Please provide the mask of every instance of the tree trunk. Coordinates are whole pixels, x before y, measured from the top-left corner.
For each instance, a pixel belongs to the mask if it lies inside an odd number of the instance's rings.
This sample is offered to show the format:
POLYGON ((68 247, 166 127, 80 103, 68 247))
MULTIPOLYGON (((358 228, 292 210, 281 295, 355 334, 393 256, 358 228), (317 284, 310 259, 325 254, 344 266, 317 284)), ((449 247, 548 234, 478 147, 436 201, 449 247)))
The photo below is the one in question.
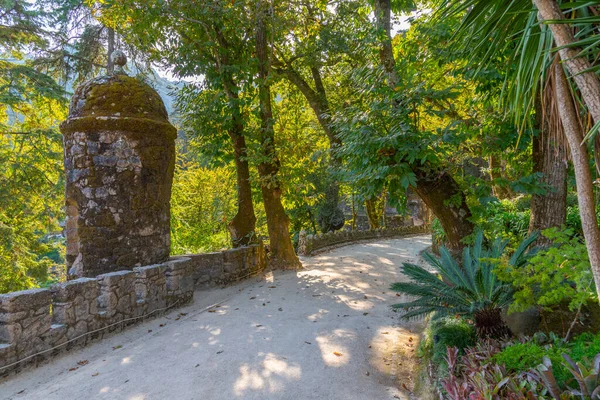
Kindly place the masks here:
POLYGON ((267 224, 270 241, 270 266, 275 269, 296 269, 302 267, 295 253, 289 232, 289 219, 281 202, 281 186, 278 178, 279 164, 276 154, 274 142, 273 116, 272 111, 270 85, 268 81, 270 65, 269 60, 265 17, 266 9, 264 2, 260 2, 257 14, 256 39, 256 53, 258 61, 259 94, 261 123, 260 134, 260 141, 263 155, 265 160, 259 164, 258 169, 261 180, 261 187, 267 220, 267 224))
MULTIPOLYGON (((560 58, 566 66, 570 74, 580 91, 583 99, 595 123, 600 122, 600 81, 594 71, 590 71, 591 65, 587 58, 579 56, 581 49, 570 47, 563 47, 573 44, 575 40, 570 24, 558 23, 549 23, 548 25, 553 35, 554 40, 558 47, 562 47, 559 51, 560 58)), ((541 21, 552 20, 564 20, 565 18, 556 0, 533 0, 538 10, 541 21)))
POLYGON ((236 215, 228 225, 231 237, 233 247, 249 245, 257 242, 257 237, 255 233, 255 227, 256 219, 253 205, 251 188, 249 167, 247 159, 247 150, 245 140, 243 133, 243 126, 238 122, 234 122, 234 126, 229 130, 229 135, 233 143, 236 169, 238 204, 238 209, 236 215))
POLYGON ((577 112, 571 96, 571 92, 564 69, 561 65, 554 66, 556 97, 560 116, 565 134, 568 141, 575 173, 579 208, 585 240, 598 297, 600 300, 600 232, 595 212, 594 191, 592 177, 589 165, 589 156, 586 144, 582 143, 584 137, 579 124, 577 112))
MULTIPOLYGON (((545 195, 533 194, 531 202, 531 212, 529 232, 540 231, 553 227, 560 227, 565 225, 566 221, 567 180, 568 173, 565 147, 561 142, 562 132, 551 132, 559 127, 555 124, 550 123, 550 117, 555 114, 552 109, 549 101, 543 101, 540 96, 536 101, 536 123, 539 133, 533 137, 533 147, 532 151, 533 165, 533 172, 542 173, 542 182, 550 187, 545 195)), ((537 241, 537 245, 545 246, 551 243, 541 235, 537 241)))
MULTIPOLYGON (((445 232, 448 241, 447 245, 454 253, 459 253, 464 246, 462 239, 473 232, 474 226, 468 219, 472 216, 470 210, 466 203, 464 194, 455 180, 447 172, 436 172, 422 166, 413 165, 413 171, 417 178, 416 186, 414 190, 440 221, 445 232), (459 204, 453 205, 455 199, 459 199, 459 204)), ((375 14, 377 26, 381 33, 380 61, 388 76, 388 86, 394 90, 400 81, 395 66, 391 37, 391 7, 390 0, 375 0, 375 14)))
POLYGON ((378 205, 379 199, 375 197, 365 201, 365 207, 370 229, 373 230, 379 229, 381 226, 381 216, 378 209, 379 209, 378 205))
POLYGON ((388 76, 388 81, 387 83, 390 88, 394 89, 398 86, 399 78, 395 70, 395 62, 392 45, 391 36, 391 0, 375 0, 375 14, 377 23, 377 27, 381 36, 381 46, 379 52, 380 58, 382 65, 388 76))
POLYGON ((113 28, 107 27, 107 75, 112 75, 114 72, 114 64, 111 56, 114 51, 115 39, 115 33, 113 28))
POLYGON ((442 171, 436 174, 418 169, 413 169, 416 175, 417 183, 413 189, 438 218, 445 232, 447 241, 445 244, 453 253, 458 254, 465 246, 462 239, 472 233, 474 229, 474 224, 470 221, 471 215, 471 211, 466 203, 464 195, 457 182, 446 172, 442 171))

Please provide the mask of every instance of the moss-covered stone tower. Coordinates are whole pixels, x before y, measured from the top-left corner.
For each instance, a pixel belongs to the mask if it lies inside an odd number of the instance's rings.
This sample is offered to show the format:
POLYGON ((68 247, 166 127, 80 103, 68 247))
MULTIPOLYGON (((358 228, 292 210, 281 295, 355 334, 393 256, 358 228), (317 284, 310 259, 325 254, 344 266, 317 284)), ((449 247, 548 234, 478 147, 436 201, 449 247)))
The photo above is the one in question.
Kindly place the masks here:
MULTIPOLYGON (((69 277, 95 276, 99 274, 163 262, 170 256, 170 200, 175 158, 175 145, 176 129, 169 123, 167 111, 158 93, 144 82, 120 72, 111 76, 102 76, 86 82, 77 88, 71 102, 68 119, 60 125, 64 136, 66 184, 66 205, 67 269, 69 277)), ((125 63, 123 57, 116 62, 121 66, 125 63)))

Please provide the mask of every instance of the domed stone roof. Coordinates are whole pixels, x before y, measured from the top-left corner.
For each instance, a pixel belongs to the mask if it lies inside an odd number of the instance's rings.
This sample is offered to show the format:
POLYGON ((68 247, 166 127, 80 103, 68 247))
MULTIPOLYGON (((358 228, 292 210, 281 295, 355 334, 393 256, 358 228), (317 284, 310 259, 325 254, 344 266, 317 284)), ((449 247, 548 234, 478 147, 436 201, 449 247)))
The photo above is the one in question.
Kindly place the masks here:
POLYGON ((134 131, 146 131, 150 125, 155 124, 164 125, 173 136, 177 131, 168 123, 168 114, 160 95, 151 87, 139 79, 122 74, 117 74, 109 76, 102 76, 89 80, 77 87, 71 101, 68 119, 61 124, 62 132, 77 130, 117 129, 122 128, 134 131))
POLYGON ((164 103, 157 92, 147 84, 138 79, 124 75, 114 75, 110 76, 101 76, 90 80, 84 83, 77 88, 71 101, 69 117, 76 118, 90 116, 109 116, 143 118, 167 120, 168 116, 164 103))

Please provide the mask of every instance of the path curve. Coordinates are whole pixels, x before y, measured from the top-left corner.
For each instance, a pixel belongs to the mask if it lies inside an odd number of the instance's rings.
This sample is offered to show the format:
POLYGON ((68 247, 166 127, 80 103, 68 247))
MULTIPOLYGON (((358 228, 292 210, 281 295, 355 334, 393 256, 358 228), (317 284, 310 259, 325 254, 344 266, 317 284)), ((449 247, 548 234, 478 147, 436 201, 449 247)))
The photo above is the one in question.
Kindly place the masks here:
POLYGON ((276 272, 229 287, 195 292, 195 303, 157 319, 149 321, 83 349, 71 352, 39 368, 26 371, 0 383, 0 399, 126 399, 130 400, 193 399, 261 399, 313 399, 342 400, 409 399, 413 383, 410 378, 420 325, 400 321, 389 306, 401 299, 388 289, 390 283, 402 279, 398 268, 402 262, 416 262, 420 252, 431 244, 427 234, 398 239, 390 239, 341 247, 314 257, 302 258, 305 269, 297 272, 276 272))

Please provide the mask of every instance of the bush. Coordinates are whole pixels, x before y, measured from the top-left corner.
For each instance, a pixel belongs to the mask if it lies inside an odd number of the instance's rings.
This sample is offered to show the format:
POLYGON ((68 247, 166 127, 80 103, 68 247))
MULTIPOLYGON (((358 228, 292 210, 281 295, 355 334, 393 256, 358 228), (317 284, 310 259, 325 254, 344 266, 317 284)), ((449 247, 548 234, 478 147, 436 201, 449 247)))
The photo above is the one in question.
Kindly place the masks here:
POLYGON ((468 320, 460 317, 453 316, 438 318, 433 317, 424 332, 423 339, 420 343, 417 354, 421 357, 429 361, 436 366, 438 375, 442 376, 446 376, 447 366, 446 353, 448 347, 453 347, 458 349, 461 355, 463 350, 476 344, 477 340, 475 328, 468 320))
POLYGON ((475 345, 477 340, 475 327, 466 320, 459 317, 446 317, 432 322, 431 328, 432 334, 432 361, 435 363, 444 363, 447 347, 457 347, 461 352, 466 348, 475 345))
POLYGON ((544 236, 553 242, 553 246, 536 253, 525 265, 513 266, 503 263, 499 264, 496 271, 499 278, 503 281, 511 284, 515 290, 514 301, 508 312, 523 311, 534 306, 549 307, 569 301, 569 308, 572 312, 596 297, 596 293, 586 247, 584 243, 573 235, 573 231, 569 229, 562 231, 554 227, 543 231, 544 236))
MULTIPOLYGON (((550 345, 543 346, 535 343, 527 342, 529 343, 517 343, 509 346, 495 355, 491 360, 498 364, 504 365, 508 372, 515 373, 527 372, 543 362, 544 355, 551 359, 553 365, 560 366, 562 361, 562 353, 565 349, 558 346, 550 345)), ((557 367, 556 372, 557 376, 559 375, 565 380, 569 373, 563 368, 557 367)))
POLYGON ((571 384, 572 375, 564 365, 562 354, 567 354, 576 362, 580 362, 584 360, 592 360, 600 351, 600 333, 593 335, 589 333, 585 333, 578 336, 568 343, 557 340, 550 344, 542 345, 533 342, 519 343, 511 344, 492 357, 492 361, 500 365, 504 365, 507 371, 513 373, 521 373, 530 371, 543 363, 544 356, 548 357, 552 363, 554 371, 554 375, 558 383, 563 389, 567 387, 567 384, 571 384))

